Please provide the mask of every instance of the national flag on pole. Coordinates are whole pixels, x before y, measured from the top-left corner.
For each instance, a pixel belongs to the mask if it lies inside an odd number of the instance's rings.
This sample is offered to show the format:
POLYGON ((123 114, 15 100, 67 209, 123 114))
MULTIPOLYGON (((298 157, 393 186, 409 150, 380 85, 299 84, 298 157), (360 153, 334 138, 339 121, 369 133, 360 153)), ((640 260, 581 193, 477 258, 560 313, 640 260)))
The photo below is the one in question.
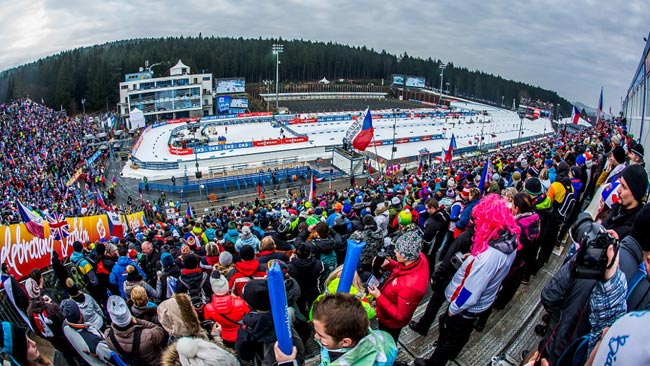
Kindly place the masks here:
POLYGON ((478 188, 482 196, 484 189, 485 185, 489 183, 491 177, 489 177, 490 161, 488 157, 484 166, 478 186, 478 188))
POLYGON ((101 193, 96 187, 95 191, 96 199, 97 199, 97 203, 104 209, 106 209, 106 206, 101 193))
POLYGON ((581 113, 579 109, 574 105, 572 111, 572 113, 571 120, 573 124, 578 124, 578 122, 581 116, 581 113))
POLYGON ((310 185, 309 200, 311 201, 315 198, 316 192, 316 182, 315 182, 313 174, 312 173, 310 181, 310 185))
POLYGON ((444 162, 451 162, 453 158, 453 150, 456 149, 457 149, 456 138, 455 140, 455 136, 452 132, 452 136, 450 142, 449 147, 446 153, 444 162))
POLYGON ((257 196, 260 197, 261 197, 262 189, 261 179, 260 181, 258 178, 257 191, 257 196))
POLYGON ((445 149, 443 148, 441 148, 441 153, 440 155, 435 157, 435 159, 441 162, 444 161, 445 158, 447 153, 445 149))
POLYGON ((365 151, 365 150, 374 136, 374 129, 372 123, 372 115, 368 107, 364 113, 363 119, 359 118, 351 125, 346 134, 346 137, 351 143, 354 148, 360 151, 365 151))
POLYGON ((601 116, 603 109, 603 88, 601 85, 601 89, 598 104, 597 115, 597 119, 596 124, 598 124, 600 122, 601 116))
POLYGON ((113 236, 120 238, 123 237, 124 233, 124 226, 120 218, 120 215, 114 212, 107 212, 109 228, 110 235, 113 236))
POLYGON ((70 235, 69 228, 69 224, 68 224, 64 215, 58 213, 54 213, 46 217, 49 225, 50 232, 50 236, 54 238, 54 240, 62 240, 70 235))
POLYGON ((18 201, 18 206, 21 218, 25 224, 28 231, 33 235, 39 238, 43 239, 45 238, 44 227, 44 222, 43 218, 33 211, 18 201))
POLYGON ((186 213, 186 217, 190 218, 194 218, 194 216, 191 205, 188 201, 186 213))
POLYGON ((423 165, 423 160, 421 157, 419 163, 417 173, 418 176, 420 176, 422 171, 423 165))

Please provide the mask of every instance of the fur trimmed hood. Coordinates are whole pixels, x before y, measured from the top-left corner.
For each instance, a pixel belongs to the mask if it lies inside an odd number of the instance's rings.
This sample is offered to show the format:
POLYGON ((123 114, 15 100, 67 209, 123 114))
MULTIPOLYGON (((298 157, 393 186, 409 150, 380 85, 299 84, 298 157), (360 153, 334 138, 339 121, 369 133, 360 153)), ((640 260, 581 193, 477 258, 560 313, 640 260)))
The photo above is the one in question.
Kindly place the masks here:
POLYGON ((179 294, 175 294, 170 298, 162 302, 158 307, 157 311, 159 320, 164 329, 173 337, 196 336, 203 336, 202 331, 198 317, 191 303, 189 296, 183 292, 179 294))
POLYGON ((212 365, 229 366, 239 366, 239 363, 234 356, 214 343, 202 339, 186 337, 184 337, 172 344, 164 351, 161 364, 163 366, 208 366, 212 365))

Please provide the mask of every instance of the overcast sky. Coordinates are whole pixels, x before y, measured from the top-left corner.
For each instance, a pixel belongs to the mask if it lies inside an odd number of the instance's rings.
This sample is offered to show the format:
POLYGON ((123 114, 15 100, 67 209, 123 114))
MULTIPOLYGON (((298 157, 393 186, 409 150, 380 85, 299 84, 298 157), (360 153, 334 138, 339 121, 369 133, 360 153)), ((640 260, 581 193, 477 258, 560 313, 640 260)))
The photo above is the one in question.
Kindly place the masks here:
POLYGON ((276 38, 330 41, 357 46, 363 45, 380 51, 436 59, 554 90, 567 99, 596 106, 601 84, 604 88, 604 108, 619 111, 621 98, 626 92, 640 59, 650 27, 650 0, 604 1, 573 0, 521 1, 489 0, 438 1, 414 0, 399 1, 341 0, 160 0, 147 2, 120 0, 91 1, 69 0, 62 1, 44 0, 18 1, 0 0, 0 71, 69 49, 117 40, 146 37, 214 35, 250 38, 276 38))

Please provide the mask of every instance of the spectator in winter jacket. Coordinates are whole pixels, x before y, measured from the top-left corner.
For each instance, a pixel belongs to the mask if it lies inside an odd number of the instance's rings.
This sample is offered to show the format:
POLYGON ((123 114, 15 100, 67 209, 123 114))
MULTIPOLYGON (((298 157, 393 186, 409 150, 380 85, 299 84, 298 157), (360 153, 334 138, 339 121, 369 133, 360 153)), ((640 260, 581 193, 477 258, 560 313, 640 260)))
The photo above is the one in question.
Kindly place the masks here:
POLYGON ((620 183, 617 191, 619 202, 613 205, 612 209, 608 216, 603 220, 602 224, 606 229, 615 230, 620 241, 629 234, 637 214, 643 205, 643 201, 648 191, 648 176, 644 169, 641 165, 635 164, 623 169, 619 179, 620 183))
POLYGON ((384 245, 384 235, 382 230, 377 225, 375 219, 370 215, 363 216, 363 223, 364 227, 363 231, 356 231, 349 237, 353 240, 366 243, 361 252, 358 267, 365 272, 369 272, 372 266, 372 262, 376 255, 380 252, 384 245))
POLYGON ((621 240, 619 252, 620 260, 620 267, 629 283, 630 283, 630 294, 627 300, 627 311, 642 310, 650 309, 650 281, 645 280, 645 276, 642 276, 642 268, 646 269, 646 273, 650 273, 646 267, 648 263, 647 258, 650 258, 650 205, 644 205, 637 215, 630 234, 621 240))
MULTIPOLYGON (((345 365, 392 365, 397 355, 397 349, 395 341, 386 333, 380 330, 373 330, 369 328, 369 323, 364 310, 357 298, 351 295, 343 293, 337 293, 327 295, 315 303, 313 312, 314 318, 315 337, 321 348, 321 365, 330 365, 334 366, 345 365)), ((276 343, 275 352, 278 363, 289 361, 295 358, 282 353, 276 343)))
POLYGON ((280 252, 276 251, 275 243, 271 237, 263 237, 260 243, 260 250, 257 255, 260 265, 266 266, 267 262, 273 259, 281 260, 286 263, 289 263, 289 258, 284 252, 280 252))
POLYGON ((124 293, 128 300, 131 296, 131 291, 134 287, 139 286, 145 289, 149 298, 155 299, 159 299, 159 295, 155 289, 147 283, 134 266, 128 265, 126 270, 127 272, 126 278, 123 284, 124 289, 124 293))
POLYGON ((473 209, 472 218, 475 223, 475 232, 470 256, 462 264, 447 287, 445 293, 450 305, 441 319, 440 332, 436 349, 428 360, 417 358, 414 364, 418 366, 429 365, 445 365, 448 360, 456 358, 468 341, 473 329, 473 325, 479 314, 486 310, 492 305, 502 281, 508 273, 516 255, 520 230, 514 217, 502 198, 497 195, 487 195, 473 209))
POLYGON ((235 263, 234 267, 228 275, 229 287, 233 294, 240 295, 245 283, 255 278, 263 278, 266 274, 266 268, 260 264, 255 255, 254 249, 249 245, 245 245, 241 248, 240 253, 241 261, 235 263))
POLYGON ((429 275, 427 260, 424 254, 420 252, 421 248, 422 238, 419 230, 409 230, 403 232, 394 242, 396 260, 386 259, 381 267, 392 272, 389 278, 379 287, 369 287, 367 292, 376 298, 376 308, 379 324, 379 329, 386 331, 397 341, 402 328, 408 324, 414 312, 427 290, 429 275))
POLYGON ((63 332, 68 340, 79 356, 91 366, 103 366, 111 362, 111 350, 108 346, 101 331, 86 321, 80 309, 75 301, 68 299, 64 299, 61 303, 60 307, 64 316, 65 320, 63 332))
POLYGON ((250 311, 244 300, 237 296, 231 295, 227 279, 216 269, 211 272, 210 283, 213 291, 213 295, 210 303, 205 306, 204 314, 205 320, 209 319, 215 321, 220 325, 222 330, 221 335, 224 345, 228 347, 233 348, 237 339, 237 333, 243 316, 250 311))
POLYGON ((159 295, 160 300, 163 301, 173 295, 176 290, 178 277, 180 276, 181 272, 172 255, 168 252, 163 252, 160 259, 161 265, 161 270, 159 276, 157 273, 157 282, 156 291, 159 295))
POLYGON ((460 218, 456 224, 456 229, 459 233, 465 230, 472 216, 472 211, 475 206, 479 204, 480 198, 480 191, 476 188, 469 188, 467 191, 464 189, 461 196, 466 200, 466 202, 461 213, 460 218))
POLYGON ((172 342, 181 337, 200 337, 207 338, 207 334, 201 327, 198 315, 191 303, 189 295, 182 293, 178 293, 160 304, 157 309, 158 319, 160 323, 169 336, 172 342))
POLYGON ((378 228, 382 230, 384 237, 388 235, 388 226, 389 214, 387 204, 384 202, 379 202, 375 211, 375 220, 378 228))
POLYGON ((109 279, 111 284, 117 286, 123 299, 126 299, 127 297, 124 291, 124 285, 123 285, 126 280, 127 272, 126 270, 128 265, 132 265, 140 274, 146 280, 146 275, 142 269, 132 260, 127 256, 128 252, 128 248, 125 246, 118 247, 118 252, 119 256, 117 262, 113 267, 109 279))
POLYGON ((210 274, 213 268, 213 266, 219 262, 220 249, 217 243, 210 242, 205 245, 206 256, 201 258, 200 262, 200 266, 202 270, 210 274))
POLYGON ((448 231, 449 219, 449 215, 447 211, 439 206, 439 202, 432 198, 427 200, 425 204, 428 216, 423 226, 423 242, 424 252, 427 258, 430 273, 433 273, 437 254, 448 231))
POLYGON ((238 238, 235 245, 235 250, 240 251, 243 245, 250 245, 254 249, 256 253, 259 252, 260 240, 256 236, 252 234, 250 227, 246 226, 242 226, 241 233, 238 238))
POLYGON ((159 365, 163 347, 166 343, 166 339, 164 330, 156 324, 132 317, 127 304, 124 299, 118 296, 111 296, 108 301, 107 308, 112 324, 104 333, 105 338, 109 348, 117 353, 120 357, 125 358, 130 354, 135 354, 134 358, 144 365, 159 365))
POLYGON ((198 267, 199 261, 199 257, 194 254, 187 254, 183 256, 183 267, 177 282, 176 290, 176 294, 183 293, 189 293, 190 290, 199 288, 208 300, 212 294, 212 292, 208 278, 209 276, 198 267))
POLYGON ((111 284, 109 277, 117 259, 117 248, 112 244, 105 245, 104 243, 97 243, 95 247, 96 256, 95 256, 94 260, 96 268, 96 272, 98 279, 100 288, 103 289, 101 298, 97 299, 99 304, 100 303, 104 304, 108 297, 106 290, 109 290, 111 293, 116 294, 120 292, 116 285, 111 284))
POLYGON ((305 244, 300 244, 296 250, 296 256, 288 264, 288 269, 289 273, 298 283, 301 290, 300 296, 297 301, 297 307, 306 317, 313 302, 319 294, 321 286, 320 280, 324 269, 323 263, 312 254, 310 246, 305 244))
POLYGON ((148 280, 146 281, 153 287, 155 287, 156 279, 156 273, 158 265, 160 258, 160 253, 157 248, 154 247, 153 243, 149 241, 142 242, 142 255, 138 263, 145 273, 148 280))
MULTIPOLYGON (((183 337, 176 342, 171 344, 166 348, 162 358, 162 366, 208 365, 231 366, 238 366, 240 365, 236 358, 227 351, 223 349, 217 344, 200 338, 190 337, 183 337)), ((218 332, 212 334, 217 339, 218 332)))
POLYGON ((103 310, 91 296, 80 291, 79 290, 72 279, 68 278, 65 283, 67 291, 71 298, 77 305, 83 316, 86 323, 88 323, 98 330, 104 330, 104 325, 103 310))
POLYGON ((143 287, 139 286, 135 286, 131 291, 130 298, 132 304, 130 308, 132 315, 136 318, 141 319, 157 324, 159 324, 157 312, 157 305, 150 301, 146 291, 143 287))

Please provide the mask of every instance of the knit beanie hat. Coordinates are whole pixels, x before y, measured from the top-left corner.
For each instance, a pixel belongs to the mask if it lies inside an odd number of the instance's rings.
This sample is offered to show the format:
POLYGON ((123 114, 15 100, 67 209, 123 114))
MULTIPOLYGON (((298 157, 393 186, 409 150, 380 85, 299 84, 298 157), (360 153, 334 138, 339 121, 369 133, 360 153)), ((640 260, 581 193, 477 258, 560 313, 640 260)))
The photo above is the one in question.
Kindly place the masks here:
MULTIPOLYGON (((181 366, 210 366, 214 365, 227 366, 236 366, 240 365, 233 355, 221 348, 217 344, 199 338, 181 337, 176 344, 176 351, 178 355, 178 361, 181 366)), ((162 362, 165 364, 177 364, 175 363, 168 363, 162 362)))
POLYGON ((160 257, 160 261, 162 265, 164 268, 172 266, 174 263, 174 259, 172 255, 168 252, 163 252, 160 257))
POLYGON ((143 277, 136 268, 135 266, 131 265, 127 265, 126 270, 127 274, 126 279, 127 281, 136 282, 143 280, 143 277))
POLYGON ((113 295, 108 298, 107 308, 110 318, 114 325, 120 327, 125 327, 130 324, 132 317, 128 306, 125 301, 121 296, 113 295))
POLYGON ((60 307, 62 313, 67 322, 71 324, 82 324, 82 318, 80 309, 77 303, 70 299, 66 299, 61 302, 60 307))
POLYGON ((399 197, 396 196, 391 199, 391 205, 394 206, 399 206, 401 203, 401 201, 399 197))
POLYGON ((543 194, 541 181, 537 178, 535 177, 531 177, 527 179, 526 180, 524 184, 524 190, 529 194, 533 196, 538 196, 542 194, 542 192, 543 194))
POLYGON ((16 324, 8 322, 2 322, 0 329, 0 346, 3 353, 10 355, 16 360, 18 364, 23 365, 27 364, 27 339, 26 332, 16 324))
POLYGON ((405 226, 410 224, 412 220, 412 215, 409 209, 405 209, 398 214, 398 221, 399 225, 405 226))
POLYGON ((625 161, 626 154, 624 149, 620 146, 616 146, 613 150, 612 153, 616 161, 620 164, 624 163, 625 161))
POLYGON ((352 207, 350 203, 346 203, 343 205, 342 212, 345 216, 349 215, 352 210, 352 207))
POLYGON ((250 238, 252 235, 252 233, 249 227, 247 226, 243 226, 241 230, 241 232, 240 237, 245 240, 250 238))
POLYGON ((246 244, 241 247, 240 252, 240 256, 243 261, 250 261, 254 259, 255 257, 255 253, 254 248, 250 245, 246 244))
POLYGON ((229 287, 227 279, 217 270, 213 270, 211 275, 210 280, 211 287, 215 295, 226 295, 229 291, 229 287))
POLYGON ((37 283, 34 279, 30 278, 28 278, 24 283, 24 287, 28 294, 30 298, 35 298, 40 296, 40 289, 37 283))
POLYGON ((419 230, 408 230, 398 237, 395 242, 395 247, 398 253, 406 259, 409 260, 414 260, 418 258, 420 253, 421 247, 422 237, 419 230))
POLYGON ((194 269, 198 267, 199 261, 198 257, 196 255, 192 254, 187 254, 183 255, 183 268, 188 269, 194 269))
POLYGON ((219 254, 219 264, 222 266, 226 267, 231 265, 233 260, 233 257, 231 253, 226 251, 225 251, 219 254))
POLYGON ((644 148, 642 144, 638 143, 637 143, 630 149, 630 153, 631 153, 637 156, 642 160, 644 159, 644 148))
POLYGON ((244 287, 242 291, 242 297, 252 310, 269 311, 271 307, 270 302, 267 280, 263 279, 254 279, 247 282, 244 287))
POLYGON ((622 178, 624 178, 626 183, 631 191, 634 197, 637 202, 642 203, 643 199, 647 192, 648 186, 648 176, 644 169, 642 165, 636 164, 628 166, 621 173, 622 178))
POLYGON ((643 251, 650 251, 650 240, 647 239, 650 237, 650 205, 644 205, 641 209, 637 214, 636 218, 633 224, 632 230, 630 235, 640 244, 643 251))

